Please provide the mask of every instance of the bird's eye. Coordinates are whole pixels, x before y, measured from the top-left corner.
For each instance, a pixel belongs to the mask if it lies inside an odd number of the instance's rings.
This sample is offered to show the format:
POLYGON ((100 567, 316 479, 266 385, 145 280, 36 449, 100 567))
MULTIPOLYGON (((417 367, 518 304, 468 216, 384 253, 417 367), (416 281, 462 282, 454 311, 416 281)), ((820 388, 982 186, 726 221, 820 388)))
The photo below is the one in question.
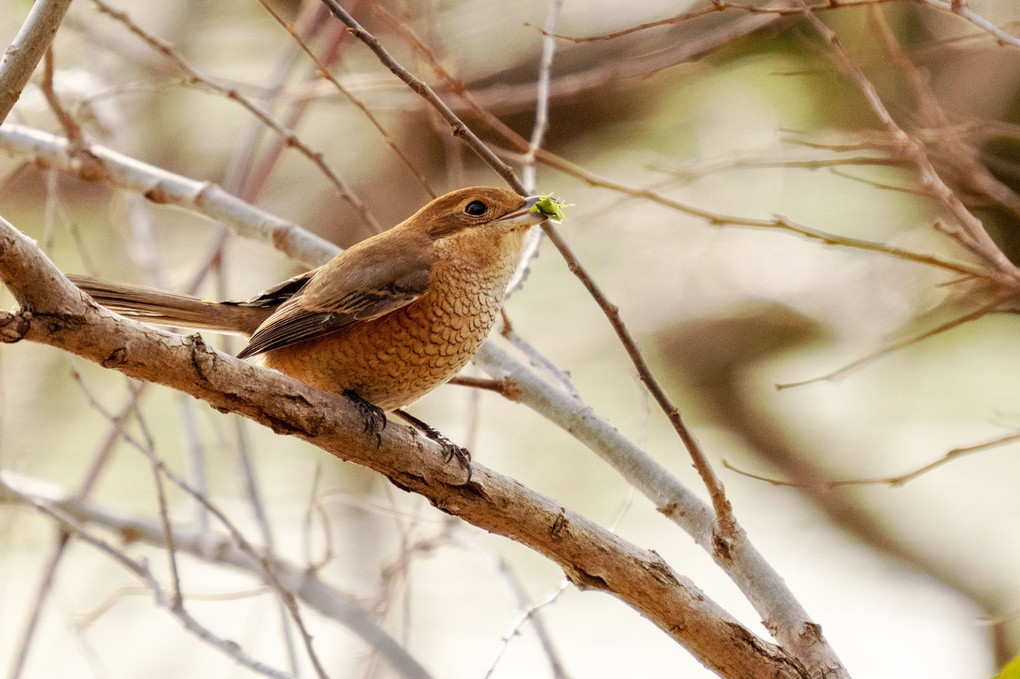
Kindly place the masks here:
POLYGON ((487 204, 477 200, 475 200, 470 202, 465 206, 464 211, 467 215, 478 216, 485 214, 488 210, 487 204))

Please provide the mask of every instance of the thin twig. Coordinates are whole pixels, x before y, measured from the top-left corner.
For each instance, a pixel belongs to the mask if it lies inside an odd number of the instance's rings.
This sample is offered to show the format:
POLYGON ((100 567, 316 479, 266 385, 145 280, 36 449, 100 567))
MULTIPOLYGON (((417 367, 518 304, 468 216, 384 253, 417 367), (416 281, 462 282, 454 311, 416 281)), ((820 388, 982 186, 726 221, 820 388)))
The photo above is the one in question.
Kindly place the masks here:
POLYGON ((499 661, 509 646, 510 641, 519 634, 520 628, 539 613, 541 609, 555 602, 569 585, 569 581, 564 580, 561 585, 542 601, 529 607, 514 621, 509 630, 501 639, 493 659, 482 679, 489 679, 496 671, 499 661))
MULTIPOLYGON (((256 202, 267 182, 272 170, 276 167, 285 149, 284 143, 277 137, 271 147, 258 162, 258 166, 253 168, 257 147, 267 128, 254 118, 239 136, 236 147, 229 155, 229 161, 223 182, 227 190, 250 202, 256 202)), ((301 49, 291 43, 278 61, 258 100, 262 106, 268 107, 284 93, 289 74, 298 61, 301 49)), ((309 39, 322 32, 325 27, 326 10, 316 2, 308 0, 300 3, 300 10, 296 20, 298 33, 309 39)), ((300 97, 291 107, 284 125, 287 129, 294 129, 311 101, 310 97, 300 97)))
POLYGON ((960 122, 951 118, 942 107, 928 77, 917 68, 904 53, 879 7, 870 7, 868 13, 869 26, 879 37, 889 59, 908 84, 916 102, 920 120, 910 132, 927 144, 936 156, 948 157, 952 168, 942 168, 962 186, 961 191, 983 197, 1020 217, 1020 196, 1007 184, 995 176, 983 160, 978 149, 979 139, 969 138, 980 126, 969 121, 960 122))
POLYGON ((364 103, 339 81, 321 61, 300 36, 292 24, 285 22, 266 0, 258 0, 262 6, 291 36, 294 41, 316 66, 318 76, 327 80, 359 110, 364 115, 380 134, 386 144, 398 157, 407 168, 418 183, 431 198, 438 197, 422 171, 418 169, 364 103))
POLYGON ((857 85, 894 144, 897 152, 911 161, 918 170, 923 186, 948 208, 961 228, 961 232, 951 232, 964 246, 978 254, 992 265, 1004 280, 1016 285, 1020 283, 1020 272, 997 246, 988 234, 983 225, 966 207, 958 196, 944 181, 934 166, 923 143, 913 138, 902 129, 890 114, 874 86, 850 55, 834 31, 819 19, 804 0, 798 0, 802 14, 832 47, 839 63, 857 85))
POLYGON ((927 338, 943 333, 972 321, 976 320, 996 311, 1005 303, 1015 297, 1015 292, 1008 289, 990 293, 983 302, 970 310, 919 334, 910 336, 898 341, 890 343, 863 357, 855 360, 835 370, 820 376, 800 381, 776 384, 776 390, 782 390, 801 387, 822 382, 833 382, 883 357, 919 342, 927 338))
POLYGON ((167 611, 180 622, 183 627, 207 644, 223 653, 235 661, 251 670, 274 679, 293 679, 291 675, 276 669, 254 658, 236 643, 218 636, 202 625, 181 606, 177 605, 173 599, 168 597, 146 564, 132 559, 112 545, 88 532, 73 519, 62 511, 10 487, 5 485, 3 491, 19 496, 23 503, 34 507, 54 520, 77 539, 94 547, 133 574, 143 583, 152 595, 156 604, 167 611))
POLYGON ((40 88, 52 111, 58 120, 69 140, 73 149, 81 149, 84 144, 84 138, 80 126, 66 110, 60 101, 54 87, 54 63, 53 48, 51 47, 46 51, 43 61, 44 68, 40 84, 40 88))
POLYGON ((970 8, 967 0, 914 0, 937 10, 954 14, 969 22, 978 28, 994 37, 998 44, 1016 48, 1020 48, 1020 38, 1008 33, 970 8))
POLYGON ((765 482, 771 485, 801 488, 811 487, 824 491, 829 491, 846 487, 885 485, 892 487, 900 487, 928 473, 961 457, 1006 445, 1020 440, 1020 433, 1011 433, 979 443, 951 449, 938 458, 912 470, 893 476, 853 479, 829 480, 816 483, 789 481, 752 473, 739 468, 724 459, 723 463, 726 468, 746 477, 765 482))
POLYGON ((10 46, 4 52, 0 64, 0 123, 4 122, 23 91, 36 67, 49 47, 72 0, 37 0, 31 7, 29 13, 10 46))
POLYGON ((285 128, 267 111, 252 101, 236 89, 217 84, 200 73, 183 59, 170 45, 143 30, 124 12, 114 9, 101 0, 91 0, 98 11, 116 20, 152 49, 166 58, 188 76, 187 84, 219 94, 230 100, 235 101, 292 147, 311 161, 334 186, 343 200, 349 204, 374 233, 383 230, 372 214, 352 189, 326 162, 322 153, 314 150, 306 144, 292 131, 285 128))
POLYGON ((381 63, 403 81, 414 91, 430 103, 449 125, 454 136, 462 138, 469 147, 491 167, 519 194, 526 195, 526 190, 511 168, 498 158, 459 118, 433 90, 429 85, 412 74, 392 57, 375 36, 362 27, 353 17, 342 8, 337 0, 322 0, 332 13, 347 26, 350 33, 361 41, 373 51, 381 63))
MULTIPOLYGON (((555 40, 547 36, 543 38, 536 89, 535 121, 533 127, 528 149, 523 158, 523 181, 529 193, 535 189, 535 153, 542 147, 549 120, 548 110, 549 104, 549 86, 551 78, 551 69, 556 48, 555 40)), ((545 32, 550 33, 555 29, 562 8, 563 0, 553 0, 549 8, 544 28, 545 32)))
POLYGON ((567 393, 574 397, 579 398, 579 393, 568 372, 560 368, 515 330, 507 315, 503 312, 499 333, 525 357, 531 364, 554 378, 567 393))
POLYGON ((679 411, 651 370, 632 336, 620 317, 618 306, 612 304, 575 257, 556 230, 548 222, 541 225, 547 236, 567 262, 568 267, 579 279, 604 312, 644 384, 666 416, 688 451, 697 470, 708 490, 716 513, 718 539, 725 542, 731 542, 739 528, 730 503, 725 494, 722 482, 717 476, 697 440, 685 424, 679 411))
MULTIPOLYGON (((537 184, 536 153, 542 146, 549 122, 549 111, 551 71, 556 48, 556 40, 546 35, 542 41, 542 52, 540 60, 536 88, 535 117, 528 149, 521 158, 523 183, 528 194, 534 193, 537 184)), ((508 286, 506 294, 508 299, 518 290, 522 288, 530 272, 531 263, 538 254, 544 232, 538 229, 532 229, 528 235, 528 241, 517 268, 508 286)), ((554 31, 562 9, 563 0, 553 0, 548 10, 544 28, 546 32, 554 31)))
MULTIPOLYGON (((798 15, 802 10, 795 4, 748 5, 720 0, 713 0, 709 6, 663 19, 642 24, 610 33, 586 37, 578 37, 556 34, 543 30, 545 35, 574 43, 582 43, 596 41, 609 41, 650 29, 681 24, 715 13, 729 11, 782 16, 798 15)), ((999 45, 1020 47, 1020 38, 1008 33, 970 8, 966 0, 910 0, 915 4, 927 6, 937 11, 956 15, 993 37, 999 45)), ((807 3, 810 11, 821 11, 904 2, 902 0, 822 0, 816 3, 807 3)))

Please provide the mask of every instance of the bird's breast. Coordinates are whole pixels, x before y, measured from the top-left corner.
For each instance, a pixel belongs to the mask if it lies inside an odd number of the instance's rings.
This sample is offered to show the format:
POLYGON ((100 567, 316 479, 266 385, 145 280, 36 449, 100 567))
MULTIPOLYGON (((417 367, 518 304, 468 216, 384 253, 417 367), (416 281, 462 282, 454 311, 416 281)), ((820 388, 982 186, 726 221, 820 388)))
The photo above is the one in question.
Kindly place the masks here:
POLYGON ((263 364, 322 390, 335 393, 353 390, 366 400, 387 411, 402 407, 416 400, 457 374, 471 358, 488 335, 501 308, 505 291, 514 263, 488 269, 488 275, 479 275, 471 266, 460 266, 455 262, 436 265, 425 293, 413 303, 378 318, 349 325, 332 334, 266 352, 263 364))

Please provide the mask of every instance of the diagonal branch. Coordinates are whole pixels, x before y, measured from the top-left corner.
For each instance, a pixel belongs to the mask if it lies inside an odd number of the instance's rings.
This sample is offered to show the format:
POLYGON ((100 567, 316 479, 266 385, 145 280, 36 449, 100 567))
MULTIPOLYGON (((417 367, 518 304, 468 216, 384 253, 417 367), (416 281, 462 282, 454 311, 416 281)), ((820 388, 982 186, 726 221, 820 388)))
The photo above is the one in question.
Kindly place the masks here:
POLYGON ((295 260, 314 266, 321 265, 340 252, 337 246, 291 222, 264 211, 232 195, 216 184, 197 180, 164 170, 98 145, 88 146, 88 154, 92 161, 87 168, 78 163, 67 139, 20 125, 6 124, 0 130, 0 152, 13 157, 30 159, 38 165, 74 173, 85 179, 100 179, 109 185, 139 194, 154 203, 179 206, 224 222, 240 235, 268 243, 295 260))
POLYGON ((526 194, 524 186, 511 169, 469 129, 432 89, 428 84, 416 77, 394 59, 382 45, 377 38, 366 30, 347 12, 342 8, 337 0, 323 0, 332 13, 347 26, 350 32, 369 47, 386 67, 429 103, 451 127, 453 135, 461 138, 491 167, 498 172, 513 189, 522 195, 526 194))

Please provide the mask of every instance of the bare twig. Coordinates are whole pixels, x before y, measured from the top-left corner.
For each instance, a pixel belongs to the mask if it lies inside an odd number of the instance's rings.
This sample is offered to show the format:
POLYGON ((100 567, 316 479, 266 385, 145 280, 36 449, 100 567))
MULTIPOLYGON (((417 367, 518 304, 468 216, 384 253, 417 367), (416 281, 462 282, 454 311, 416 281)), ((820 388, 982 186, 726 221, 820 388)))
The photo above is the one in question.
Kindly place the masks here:
POLYGON ((0 123, 4 122, 23 91, 36 67, 49 47, 64 16, 72 0, 39 0, 33 4, 25 21, 11 44, 4 52, 0 65, 0 123))
MULTIPOLYGON (((524 179, 524 183, 530 193, 535 188, 535 154, 542 146, 548 125, 549 87, 551 76, 551 71, 556 45, 553 39, 546 37, 543 41, 536 88, 535 120, 529 142, 529 147, 522 160, 524 179)), ((544 30, 548 33, 554 30, 562 8, 563 0, 553 0, 549 9, 544 30)))
POLYGON ((721 480, 717 477, 699 443, 684 422, 679 411, 653 373, 637 346, 636 342, 622 321, 618 307, 612 304, 590 276, 586 273, 552 225, 544 223, 542 227, 550 240, 564 257, 570 270, 579 278, 604 312, 638 373, 639 377, 667 417, 689 453, 698 472, 709 491, 716 516, 717 543, 715 549, 728 549, 725 545, 731 541, 740 530, 729 501, 726 497, 721 480))
POLYGON ((491 167, 516 191, 522 195, 526 195, 527 191, 510 167, 504 163, 466 126, 437 94, 423 81, 417 78, 395 60, 382 45, 376 37, 366 30, 347 12, 342 8, 337 0, 322 0, 332 13, 347 26, 350 33, 367 45, 376 55, 380 62, 418 94, 431 104, 449 125, 454 136, 462 138, 469 147, 491 167))
POLYGON ((993 37, 999 45, 1008 46, 1015 48, 1020 48, 1020 38, 1008 33, 992 22, 986 19, 971 8, 966 0, 916 0, 923 4, 936 10, 953 14, 962 18, 993 37))
POLYGON ((84 146, 84 138, 80 127, 71 115, 66 111, 54 89, 54 63, 53 51, 52 47, 46 51, 43 62, 44 66, 40 87, 52 111, 57 118, 71 144, 72 148, 79 149, 84 146))
POLYGON ((580 398, 579 393, 574 385, 568 372, 560 368, 551 360, 545 356, 535 347, 516 331, 503 309, 502 322, 499 328, 499 333, 525 357, 531 364, 554 378, 566 392, 573 397, 580 398))
MULTIPOLYGON (((257 120, 252 118, 238 135, 234 148, 230 154, 223 181, 224 188, 250 202, 255 202, 265 186, 272 170, 277 164, 284 150, 279 137, 268 153, 255 165, 255 155, 260 141, 267 128, 257 120)), ((268 108, 284 91, 291 71, 300 57, 300 47, 291 43, 277 61, 272 74, 265 83, 265 89, 258 98, 260 105, 268 108)), ((308 40, 323 31, 325 11, 317 2, 299 2, 300 8, 294 30, 308 40)), ((298 119, 305 111, 310 99, 304 96, 292 107, 284 124, 288 129, 295 129, 298 119)))
MULTIPOLYGON (((789 16, 798 14, 802 11, 797 2, 782 3, 778 2, 762 5, 741 4, 724 0, 712 0, 710 5, 664 19, 646 23, 610 33, 587 37, 575 37, 555 34, 547 29, 542 32, 561 40, 577 43, 612 40, 646 30, 688 22, 715 13, 729 11, 768 15, 789 16)), ((998 44, 1013 47, 1020 47, 1020 39, 1008 33, 970 8, 966 0, 909 0, 915 4, 927 6, 937 11, 956 15, 993 37, 998 44)), ((904 2, 904 0, 821 0, 806 3, 810 11, 821 11, 904 2)))
POLYGON ((214 634, 200 623, 183 608, 176 599, 168 596, 145 563, 131 559, 121 550, 88 532, 66 513, 4 484, 2 488, 3 492, 17 496, 26 504, 33 506, 56 521, 77 539, 94 547, 140 579, 152 595, 156 604, 170 613, 188 631, 207 644, 223 653, 240 664, 260 674, 277 679, 292 679, 292 676, 256 659, 237 644, 214 634))
MULTIPOLYGON (((384 657, 392 668, 404 679, 429 679, 429 672, 379 625, 373 616, 354 597, 334 588, 303 567, 275 559, 270 565, 281 581, 306 605, 349 629, 384 657)), ((76 497, 69 497, 39 488, 37 484, 17 476, 0 473, 0 503, 13 501, 4 495, 13 491, 19 495, 56 508, 82 522, 98 525, 118 535, 131 535, 134 540, 159 548, 167 548, 162 527, 155 522, 140 520, 134 516, 103 509, 76 497)), ((243 550, 227 536, 200 528, 190 531, 174 526, 173 541, 178 551, 200 558, 210 563, 230 567, 262 579, 266 578, 264 561, 243 550)))
POLYGON ((496 670, 499 662, 509 645, 510 641, 518 635, 521 627, 530 620, 537 616, 541 609, 555 602, 568 586, 569 582, 565 580, 561 585, 542 601, 529 607, 514 621, 509 630, 502 638, 493 659, 482 679, 489 679, 496 670))
POLYGON ((825 381, 835 381, 861 368, 866 365, 892 353, 917 343, 927 338, 947 331, 983 317, 998 310, 1003 304, 1015 297, 1016 293, 1008 289, 990 292, 985 299, 964 313, 923 332, 888 344, 869 354, 835 370, 820 376, 800 381, 777 384, 776 389, 781 390, 800 387, 825 381))
POLYGON ((285 22, 266 0, 258 0, 262 6, 291 36, 294 41, 316 66, 318 76, 327 80, 339 92, 358 108, 380 134, 386 144, 399 158, 426 193, 431 198, 437 197, 424 174, 417 168, 365 104, 348 89, 344 87, 308 46, 291 24, 285 22))
MULTIPOLYGON (((549 89, 553 60, 556 48, 556 41, 550 37, 544 36, 536 86, 535 117, 528 149, 521 158, 522 170, 522 180, 528 194, 534 193, 537 184, 536 153, 542 145, 549 122, 549 89)), ((530 271, 531 262, 538 254, 544 232, 538 229, 532 229, 528 235, 528 242, 517 269, 508 286, 507 299, 522 287, 530 271)), ((562 9, 563 0, 553 0, 549 8, 545 24, 545 31, 553 32, 562 9)))
POLYGON ((962 446, 951 449, 938 458, 912 470, 897 475, 872 478, 829 480, 815 484, 811 484, 800 481, 787 481, 753 473, 739 468, 724 460, 723 463, 726 468, 746 477, 765 482, 771 485, 802 488, 809 486, 825 491, 846 487, 885 485, 892 487, 900 487, 959 458, 980 452, 1010 444, 1020 440, 1020 433, 1012 433, 967 446, 962 446))
POLYGON ((986 232, 983 225, 966 207, 961 200, 942 178, 934 166, 923 143, 911 137, 897 123, 887 109, 874 86, 849 54, 835 33, 817 17, 804 0, 798 0, 803 15, 831 46, 840 64, 859 88, 895 146, 897 152, 911 161, 919 172, 922 185, 950 210, 962 230, 950 233, 966 247, 982 257, 994 267, 1006 283, 1020 284, 1020 271, 1003 253, 986 232))
MULTIPOLYGON (((275 559, 276 547, 252 458, 251 439, 248 429, 249 423, 236 417, 233 422, 233 431, 236 444, 236 456, 243 487, 260 533, 266 554, 267 568, 272 567, 268 564, 275 559)), ((282 636, 293 671, 297 674, 297 660, 292 631, 287 621, 288 607, 286 601, 287 595, 279 591, 278 608, 282 636)), ((291 611, 304 639, 306 650, 320 679, 325 679, 326 674, 310 642, 311 638, 306 630, 298 609, 294 607, 291 611)))
POLYGON ((936 158, 947 157, 949 162, 943 162, 940 169, 961 186, 958 190, 964 194, 972 193, 976 196, 981 196, 1020 217, 1020 196, 1008 185, 995 176, 982 160, 974 135, 982 128, 977 122, 953 120, 942 107, 928 77, 917 68, 904 53, 879 7, 870 7, 868 14, 869 25, 879 37, 891 62, 902 75, 916 100, 920 121, 910 133, 927 144, 930 153, 936 158))
POLYGON ((301 140, 294 132, 285 128, 267 111, 253 102, 239 91, 216 83, 201 74, 189 64, 168 44, 144 31, 124 12, 114 9, 101 0, 91 0, 98 11, 118 21, 155 51, 165 57, 188 77, 188 84, 215 92, 230 100, 235 101, 285 141, 287 145, 294 148, 312 162, 319 170, 335 187, 343 200, 349 204, 373 232, 381 232, 382 228, 350 186, 326 163, 322 153, 315 151, 301 140))

